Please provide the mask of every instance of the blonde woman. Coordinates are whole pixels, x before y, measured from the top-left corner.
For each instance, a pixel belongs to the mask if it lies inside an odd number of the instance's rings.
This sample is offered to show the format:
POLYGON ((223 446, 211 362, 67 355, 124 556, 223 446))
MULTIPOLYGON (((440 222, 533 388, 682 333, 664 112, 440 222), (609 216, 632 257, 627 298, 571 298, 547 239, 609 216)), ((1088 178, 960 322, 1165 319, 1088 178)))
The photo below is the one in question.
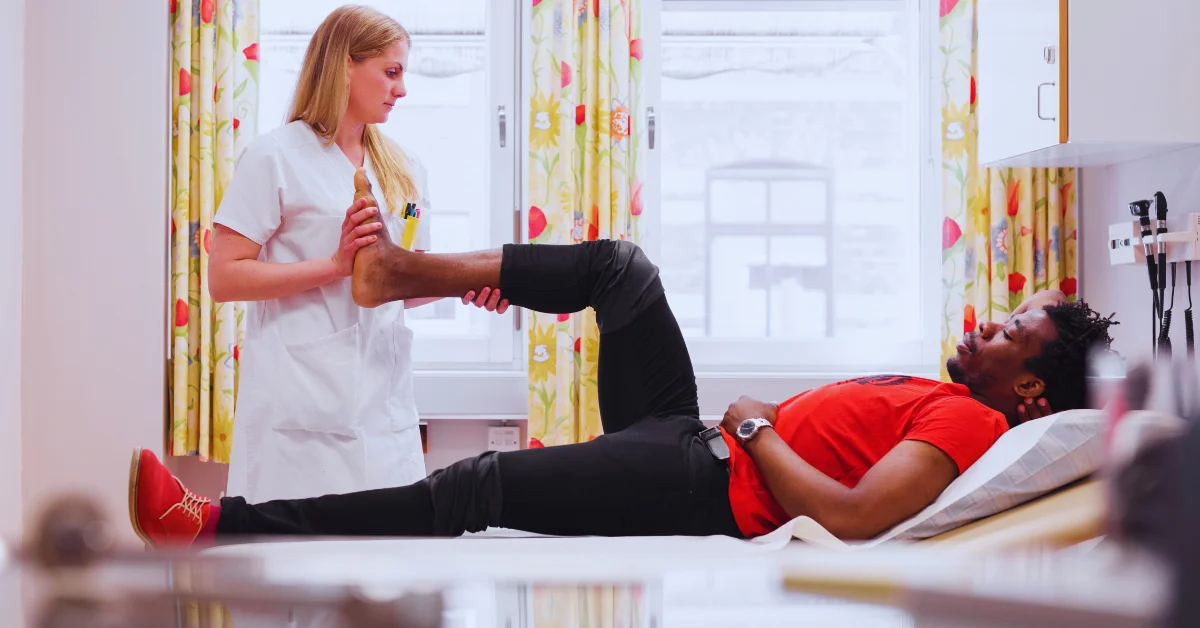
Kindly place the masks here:
MULTIPOLYGON (((405 226, 401 213, 408 202, 422 210, 414 250, 430 249, 430 204, 426 192, 426 174, 418 162, 386 139, 378 128, 405 94, 404 78, 411 40, 402 25, 369 8, 346 6, 332 12, 313 34, 304 59, 288 124, 256 138, 244 151, 214 219, 216 235, 211 247, 209 288, 214 301, 248 301, 228 487, 228 492, 261 501, 411 484, 426 476, 414 398, 411 359, 412 332, 404 323, 404 309, 430 301, 397 303, 374 309, 359 308, 352 300, 350 278, 357 250, 382 237, 402 238, 405 226), (354 174, 359 167, 365 169, 380 206, 369 208, 355 199, 354 174)), ((491 310, 499 294, 491 294, 491 310)))

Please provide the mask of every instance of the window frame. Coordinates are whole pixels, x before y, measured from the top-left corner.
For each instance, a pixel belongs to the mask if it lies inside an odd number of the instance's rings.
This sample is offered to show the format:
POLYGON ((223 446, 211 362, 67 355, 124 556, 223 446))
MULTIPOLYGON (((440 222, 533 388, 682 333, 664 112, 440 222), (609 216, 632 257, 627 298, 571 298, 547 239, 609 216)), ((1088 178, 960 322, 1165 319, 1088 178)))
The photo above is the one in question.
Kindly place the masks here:
MULTIPOLYGON (((728 404, 743 395, 780 402, 797 392, 870 372, 890 372, 937 378, 939 369, 941 308, 941 257, 940 86, 934 62, 938 44, 938 11, 934 0, 643 0, 644 77, 643 108, 637 115, 640 122, 659 131, 642 135, 646 174, 643 191, 647 206, 654 208, 661 197, 661 56, 653 52, 661 47, 661 12, 673 10, 746 10, 887 8, 908 3, 917 7, 909 13, 920 80, 910 86, 922 120, 919 160, 914 160, 911 181, 922 207, 919 252, 923 340, 913 353, 920 359, 879 365, 878 370, 833 363, 818 369, 799 370, 784 364, 741 364, 715 368, 698 365, 711 360, 696 359, 701 416, 708 421, 718 420, 728 404)), ((529 201, 526 170, 532 46, 525 35, 531 31, 531 5, 513 0, 488 0, 489 73, 507 68, 507 90, 492 89, 490 115, 495 115, 497 106, 506 106, 507 149, 493 142, 493 184, 490 234, 495 245, 525 241, 529 201), (497 151, 510 155, 505 174, 496 175, 497 151), (510 58, 515 62, 504 67, 498 60, 510 58), (509 47, 499 50, 502 40, 509 47)), ((523 311, 515 308, 493 320, 487 361, 435 361, 414 356, 415 396, 423 419, 457 418, 526 419, 528 410, 527 342, 523 311), (510 348, 509 360, 495 360, 510 348)), ((653 259, 659 256, 662 234, 659 211, 643 214, 643 247, 653 259)), ((708 350, 689 341, 689 352, 702 359, 708 350)))
MULTIPOLYGON (((661 118, 661 37, 662 11, 735 10, 741 11, 818 10, 870 10, 907 8, 910 58, 916 59, 918 80, 909 85, 909 102, 916 105, 920 122, 915 145, 920 154, 911 163, 912 196, 920 205, 918 257, 919 273, 921 338, 890 357, 867 366, 844 359, 845 351, 834 341, 808 343, 811 349, 828 358, 818 365, 803 368, 785 363, 782 356, 772 362, 764 351, 754 359, 728 360, 746 341, 715 339, 688 339, 688 347, 696 366, 701 414, 706 420, 719 420, 727 405, 743 394, 770 401, 783 401, 800 391, 868 373, 888 372, 935 378, 939 376, 942 270, 939 239, 943 214, 941 199, 940 120, 941 96, 934 58, 939 45, 937 4, 931 0, 643 0, 643 36, 646 53, 645 122, 649 122, 648 112, 654 111, 657 128, 671 123, 661 118)), ((649 207, 658 206, 662 196, 661 177, 662 169, 660 144, 646 151, 646 202, 649 207)), ((646 212, 644 247, 654 260, 660 256, 663 235, 660 212, 646 212)))
MULTIPOLYGON (((527 392, 521 311, 514 308, 504 315, 488 314, 487 338, 415 337, 413 352, 415 395, 422 419, 489 417, 512 419, 524 418, 527 413, 527 392)), ((488 248, 523 240, 524 168, 523 158, 528 154, 525 134, 528 97, 523 91, 528 63, 523 39, 531 15, 518 0, 489 0, 484 4, 487 42, 485 74, 488 81, 488 118, 490 157, 488 248), (500 146, 499 137, 500 107, 504 110, 505 144, 500 146)), ((264 24, 261 43, 306 47, 312 33, 286 28, 275 30, 264 24)), ((425 41, 445 41, 452 35, 413 33, 414 47, 425 41)), ((430 190, 434 222, 441 207, 437 188, 430 190)), ((432 253, 439 252, 435 236, 432 253)), ((274 128, 279 121, 270 121, 267 127, 274 128)))

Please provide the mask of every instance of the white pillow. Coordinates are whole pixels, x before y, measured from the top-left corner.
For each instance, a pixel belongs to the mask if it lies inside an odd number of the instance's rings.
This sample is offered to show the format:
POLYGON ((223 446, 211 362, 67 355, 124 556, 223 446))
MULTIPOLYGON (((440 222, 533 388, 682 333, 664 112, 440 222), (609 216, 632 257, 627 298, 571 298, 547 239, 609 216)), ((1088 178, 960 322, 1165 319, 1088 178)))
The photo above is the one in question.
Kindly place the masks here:
POLYGON ((1104 452, 1104 435, 1108 420, 1105 410, 1084 409, 1061 412, 1020 425, 1006 432, 982 457, 951 483, 935 501, 918 514, 901 523, 874 540, 915 540, 928 538, 1009 509, 1085 477, 1098 469, 1104 452))

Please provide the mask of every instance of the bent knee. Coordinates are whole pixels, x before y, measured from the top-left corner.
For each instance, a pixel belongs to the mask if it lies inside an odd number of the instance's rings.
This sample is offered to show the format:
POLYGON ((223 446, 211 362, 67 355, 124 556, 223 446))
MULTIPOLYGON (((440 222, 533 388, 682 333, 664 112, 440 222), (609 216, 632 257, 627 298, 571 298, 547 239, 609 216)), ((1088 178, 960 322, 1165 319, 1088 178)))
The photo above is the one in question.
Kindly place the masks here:
POLYGON ((659 270, 640 247, 632 242, 624 240, 605 240, 592 243, 597 247, 593 270, 597 272, 592 285, 591 302, 597 313, 597 320, 601 333, 618 329, 628 324, 650 305, 663 295, 663 290, 659 277, 659 270))
POLYGON ((609 262, 614 274, 627 280, 639 283, 639 279, 647 279, 657 276, 659 270, 650 260, 642 248, 633 242, 626 240, 608 240, 609 246, 609 262))

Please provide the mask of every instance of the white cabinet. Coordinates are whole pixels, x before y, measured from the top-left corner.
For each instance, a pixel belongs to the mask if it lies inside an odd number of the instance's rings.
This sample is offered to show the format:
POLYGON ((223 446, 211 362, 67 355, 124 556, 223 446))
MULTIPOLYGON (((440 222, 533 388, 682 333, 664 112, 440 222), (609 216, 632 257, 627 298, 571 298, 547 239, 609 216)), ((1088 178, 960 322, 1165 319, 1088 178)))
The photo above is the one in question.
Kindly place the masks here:
POLYGON ((1193 37, 1194 24, 1200 23, 1200 2, 1193 0, 979 0, 977 55, 979 162, 991 166, 1087 166, 1111 164, 1200 144, 1200 38, 1193 37))

